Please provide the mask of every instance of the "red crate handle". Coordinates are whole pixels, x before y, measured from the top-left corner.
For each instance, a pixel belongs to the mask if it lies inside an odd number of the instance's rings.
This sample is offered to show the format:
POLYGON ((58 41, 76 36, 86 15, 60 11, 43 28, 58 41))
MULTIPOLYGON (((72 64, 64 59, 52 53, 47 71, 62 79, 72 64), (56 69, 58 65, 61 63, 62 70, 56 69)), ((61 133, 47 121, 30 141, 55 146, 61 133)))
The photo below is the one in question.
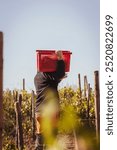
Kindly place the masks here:
MULTIPOLYGON (((36 50, 37 54, 38 53, 48 54, 52 52, 56 52, 56 50, 36 50)), ((68 53, 72 54, 72 52, 64 50, 60 50, 64 53, 68 53)))

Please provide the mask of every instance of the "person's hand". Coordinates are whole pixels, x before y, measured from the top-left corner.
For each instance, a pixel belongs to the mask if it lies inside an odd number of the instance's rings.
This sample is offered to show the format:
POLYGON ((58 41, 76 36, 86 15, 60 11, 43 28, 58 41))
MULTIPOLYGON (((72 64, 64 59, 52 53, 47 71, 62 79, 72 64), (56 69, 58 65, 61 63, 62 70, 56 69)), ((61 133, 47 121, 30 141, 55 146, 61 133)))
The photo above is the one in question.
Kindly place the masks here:
POLYGON ((58 50, 60 51, 56 51, 56 53, 58 60, 63 60, 63 56, 62 51, 58 50))

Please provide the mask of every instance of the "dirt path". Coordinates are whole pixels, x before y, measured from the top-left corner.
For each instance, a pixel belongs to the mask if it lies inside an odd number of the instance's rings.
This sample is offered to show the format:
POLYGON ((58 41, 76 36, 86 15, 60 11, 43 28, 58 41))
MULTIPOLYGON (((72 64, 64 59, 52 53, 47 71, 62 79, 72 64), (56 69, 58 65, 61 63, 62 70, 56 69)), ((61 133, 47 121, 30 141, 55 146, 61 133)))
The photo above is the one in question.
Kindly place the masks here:
POLYGON ((75 147, 75 141, 73 136, 71 135, 59 135, 58 142, 60 140, 61 145, 63 145, 63 150, 76 150, 75 147))
MULTIPOLYGON (((54 148, 47 149, 50 150, 76 150, 75 147, 75 141, 73 136, 71 135, 65 135, 67 134, 63 135, 59 134, 61 135, 58 135, 57 140, 57 144, 58 146, 56 147, 60 147, 59 148, 55 148, 56 146, 54 148)), ((34 150, 34 143, 32 140, 29 145, 29 141, 27 141, 26 144, 27 145, 25 150, 34 150)))
MULTIPOLYGON (((96 149, 94 150, 99 150, 99 148, 95 147, 94 149, 93 147, 93 143, 94 145, 93 140, 91 144, 90 142, 91 145, 89 147, 89 142, 84 140, 84 139, 80 137, 77 139, 75 139, 73 135, 65 134, 60 134, 57 136, 57 140, 55 141, 55 145, 52 147, 47 149, 46 147, 44 150, 90 150, 88 149, 92 150, 96 149)), ((27 140, 27 142, 25 141, 26 146, 25 150, 33 150, 35 149, 34 142, 31 140, 27 140)))

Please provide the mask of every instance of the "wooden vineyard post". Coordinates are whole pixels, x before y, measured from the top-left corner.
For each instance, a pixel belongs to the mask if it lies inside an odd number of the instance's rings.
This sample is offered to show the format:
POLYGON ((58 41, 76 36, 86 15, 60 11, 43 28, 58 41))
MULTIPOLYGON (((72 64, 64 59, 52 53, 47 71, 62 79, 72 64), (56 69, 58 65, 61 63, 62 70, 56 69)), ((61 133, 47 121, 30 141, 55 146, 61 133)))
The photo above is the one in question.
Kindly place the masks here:
POLYGON ((18 148, 19 150, 23 150, 23 146, 24 148, 23 143, 23 135, 22 122, 21 108, 21 107, 19 102, 17 100, 15 103, 16 119, 16 125, 17 127, 16 128, 17 132, 16 130, 17 136, 16 138, 18 139, 17 144, 18 142, 18 148))
POLYGON ((0 32, 0 150, 2 150, 2 137, 3 123, 3 34, 4 33, 0 32))
POLYGON ((86 90, 88 89, 87 76, 85 74, 84 79, 84 98, 86 98, 86 90))
POLYGON ((25 90, 25 79, 23 77, 23 90, 25 90))
POLYGON ((22 105, 22 96, 23 95, 19 94, 19 100, 18 98, 19 102, 20 108, 22 105))
POLYGON ((90 84, 88 84, 88 91, 87 104, 87 114, 88 124, 89 126, 89 113, 90 109, 89 105, 90 99, 90 84))
MULTIPOLYGON (((15 117, 16 119, 15 118, 16 122, 16 130, 15 143, 16 149, 18 149, 18 129, 17 120, 17 116, 15 117)), ((18 91, 14 91, 13 89, 13 96, 15 104, 16 104, 16 103, 18 100, 18 91)), ((16 111, 16 105, 15 107, 15 113, 16 111)))
POLYGON ((80 74, 78 74, 78 82, 80 94, 80 99, 82 96, 81 85, 81 81, 80 74))
POLYGON ((35 108, 34 95, 34 91, 32 89, 32 96, 31 100, 32 106, 32 137, 34 141, 35 139, 35 108))
POLYGON ((94 73, 94 77, 95 89, 94 88, 95 92, 95 112, 96 126, 96 133, 97 139, 99 139, 100 129, 100 95, 99 82, 99 71, 95 71, 94 73))

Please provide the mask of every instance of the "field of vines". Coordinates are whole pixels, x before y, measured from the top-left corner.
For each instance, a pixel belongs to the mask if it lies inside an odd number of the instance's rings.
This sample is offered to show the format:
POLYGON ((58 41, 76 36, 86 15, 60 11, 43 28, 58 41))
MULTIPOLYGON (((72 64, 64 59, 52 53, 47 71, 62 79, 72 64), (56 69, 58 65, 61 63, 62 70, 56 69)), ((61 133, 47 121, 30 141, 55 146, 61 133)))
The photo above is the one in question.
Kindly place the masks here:
MULTIPOLYGON (((69 133, 68 134, 72 133, 72 129, 74 128, 77 136, 83 136, 87 138, 88 140, 92 137, 95 138, 95 119, 94 98, 94 92, 92 89, 90 92, 90 100, 88 103, 87 98, 88 97, 82 96, 81 98, 80 94, 80 90, 79 89, 75 90, 71 87, 65 87, 59 90, 60 100, 60 123, 59 132, 63 134, 69 133)), ((15 102, 15 96, 16 90, 12 91, 8 89, 4 91, 3 96, 3 102, 4 120, 3 141, 3 150, 17 150, 16 145, 16 123, 15 102)), ((23 137, 24 146, 24 150, 28 150, 32 149, 33 150, 34 144, 32 129, 32 117, 31 104, 32 92, 28 92, 25 90, 20 90, 22 91, 18 91, 22 96, 21 109, 22 117, 23 137)), ((36 98, 36 96, 34 96, 34 101, 36 98)), ((83 96, 83 92, 82 90, 82 94, 83 96)))

